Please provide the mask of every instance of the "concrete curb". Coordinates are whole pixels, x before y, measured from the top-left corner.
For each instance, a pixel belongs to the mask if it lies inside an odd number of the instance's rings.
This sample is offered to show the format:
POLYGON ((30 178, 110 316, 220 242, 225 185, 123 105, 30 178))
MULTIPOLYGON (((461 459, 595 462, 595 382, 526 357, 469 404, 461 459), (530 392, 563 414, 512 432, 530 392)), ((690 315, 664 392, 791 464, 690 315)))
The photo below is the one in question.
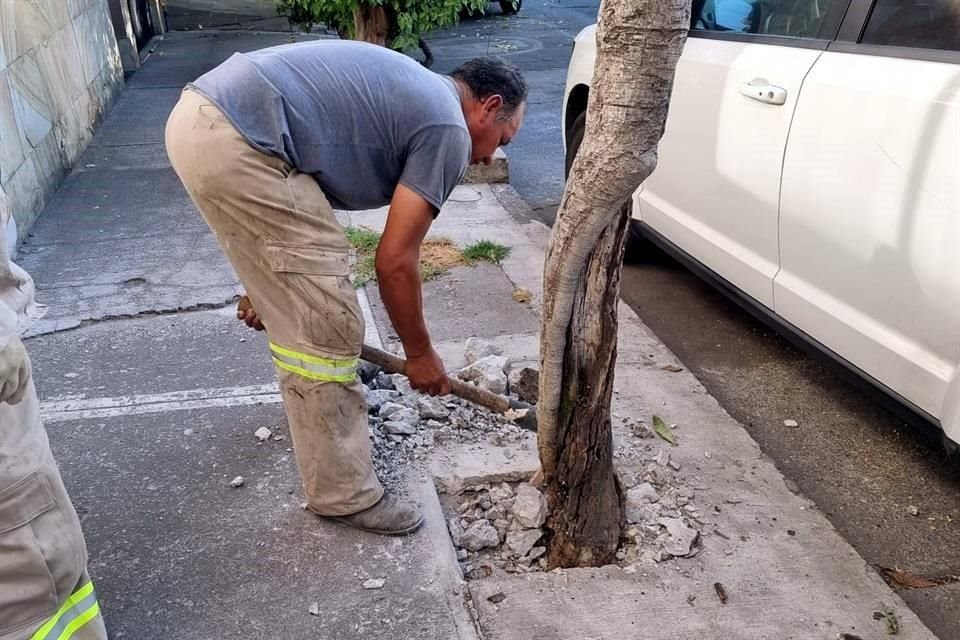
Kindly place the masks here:
POLYGON ((497 148, 490 165, 470 165, 467 170, 462 182, 464 184, 498 184, 509 183, 509 161, 503 149, 497 148))
POLYGON ((456 552, 447 530, 446 519, 443 512, 435 483, 429 478, 423 481, 421 488, 421 507, 424 518, 424 525, 420 534, 428 537, 435 552, 434 558, 437 578, 443 591, 445 602, 457 633, 456 640, 481 640, 476 620, 472 614, 473 608, 470 603, 470 593, 456 557, 456 552))

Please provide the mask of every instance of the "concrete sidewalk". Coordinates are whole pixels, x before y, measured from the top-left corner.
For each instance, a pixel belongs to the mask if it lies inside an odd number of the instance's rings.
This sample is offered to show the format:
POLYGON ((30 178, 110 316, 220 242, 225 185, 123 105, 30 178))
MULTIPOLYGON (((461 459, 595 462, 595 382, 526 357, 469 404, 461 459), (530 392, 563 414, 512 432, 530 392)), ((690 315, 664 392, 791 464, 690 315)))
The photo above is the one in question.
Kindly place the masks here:
MULTIPOLYGON (((834 638, 841 631, 867 639, 885 636, 883 623, 872 616, 885 605, 897 612, 901 638, 933 637, 805 498, 795 495, 739 425, 723 412, 692 376, 660 369, 676 361, 627 309, 623 308, 615 410, 620 469, 638 471, 660 452, 660 441, 636 439, 619 418, 659 415, 679 426, 680 446, 670 451, 690 487, 705 522, 702 551, 694 558, 636 565, 632 573, 615 567, 487 578, 463 584, 433 480, 445 487, 498 474, 521 479, 537 465, 531 436, 513 445, 491 444, 478 432, 469 444, 434 444, 421 463, 407 466, 409 490, 422 500, 428 519, 425 530, 407 539, 385 539, 333 525, 304 512, 287 429, 263 337, 238 326, 231 313, 237 282, 173 175, 162 148, 162 126, 181 86, 238 48, 265 47, 289 36, 244 33, 171 36, 132 79, 82 162, 41 217, 20 259, 37 279, 41 300, 50 305, 47 321, 28 342, 54 451, 81 516, 91 551, 91 568, 112 637, 153 639, 262 638, 542 639, 727 637, 736 638, 834 638), (716 582, 724 584, 730 600, 721 605, 713 590, 716 582), (252 433, 265 425, 274 435, 262 443, 252 433), (380 589, 363 588, 370 577, 386 581, 380 589), (487 599, 498 592, 507 596, 497 605, 487 599), (245 477, 242 488, 229 486, 237 475, 245 477)), ((548 229, 531 219, 509 186, 459 186, 431 232, 463 244, 480 239, 498 240, 513 250, 502 266, 463 267, 425 286, 425 308, 432 333, 450 369, 462 364, 464 340, 477 335, 502 345, 515 360, 536 360, 542 260, 548 229), (517 286, 533 291, 532 304, 517 303, 511 295, 517 286)), ((383 309, 370 291, 372 327, 388 346, 394 343, 383 309)), ((342 213, 344 223, 381 228, 385 211, 342 213)))

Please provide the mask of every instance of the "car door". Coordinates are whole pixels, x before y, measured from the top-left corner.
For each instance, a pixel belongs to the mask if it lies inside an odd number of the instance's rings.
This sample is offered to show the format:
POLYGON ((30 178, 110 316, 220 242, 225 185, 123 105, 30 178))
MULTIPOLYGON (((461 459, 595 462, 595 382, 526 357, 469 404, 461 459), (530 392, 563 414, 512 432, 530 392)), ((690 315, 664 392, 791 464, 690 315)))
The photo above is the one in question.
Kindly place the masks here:
POLYGON ((635 198, 635 213, 646 225, 768 308, 773 308, 773 279, 779 267, 778 208, 782 160, 790 124, 803 79, 834 35, 847 3, 841 0, 695 0, 693 10, 692 28, 677 70, 665 134, 660 145, 659 166, 635 198))
POLYGON ((960 0, 880 0, 853 4, 836 43, 817 62, 806 79, 796 111, 784 162, 781 213, 781 271, 775 279, 775 309, 778 314, 932 417, 943 421, 952 410, 953 438, 960 441, 958 364, 960 360, 960 0))

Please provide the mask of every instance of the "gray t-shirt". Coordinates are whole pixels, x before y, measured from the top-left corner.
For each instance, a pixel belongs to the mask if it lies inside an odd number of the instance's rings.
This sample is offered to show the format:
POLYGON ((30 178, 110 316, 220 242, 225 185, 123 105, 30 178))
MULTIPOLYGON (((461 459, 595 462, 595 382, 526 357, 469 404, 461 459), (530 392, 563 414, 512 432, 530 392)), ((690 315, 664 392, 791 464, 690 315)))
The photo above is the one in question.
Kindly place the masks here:
POLYGON ((217 105, 253 147, 279 157, 301 172, 312 174, 334 207, 349 210, 373 208, 388 204, 398 183, 412 189, 438 209, 464 175, 470 157, 471 143, 454 80, 425 69, 413 59, 382 47, 353 41, 327 40, 284 45, 247 53, 237 53, 190 85, 217 105))

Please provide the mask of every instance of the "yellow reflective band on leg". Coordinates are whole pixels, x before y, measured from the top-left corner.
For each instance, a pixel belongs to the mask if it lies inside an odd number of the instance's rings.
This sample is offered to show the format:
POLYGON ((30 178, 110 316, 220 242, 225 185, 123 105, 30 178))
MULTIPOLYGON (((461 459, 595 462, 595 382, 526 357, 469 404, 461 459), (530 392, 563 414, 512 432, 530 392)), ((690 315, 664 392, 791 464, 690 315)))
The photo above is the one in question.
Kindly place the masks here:
POLYGON ((56 640, 68 640, 73 636, 76 631, 80 629, 89 622, 97 617, 100 612, 98 602, 94 601, 93 605, 68 624, 64 631, 56 640))
POLYGON ((358 358, 347 359, 343 360, 323 358, 295 351, 270 343, 274 364, 279 368, 299 375, 308 379, 327 382, 339 382, 348 383, 356 380, 359 362, 358 358))
POLYGON ((65 601, 56 614, 52 617, 31 636, 31 640, 67 640, 73 636, 76 631, 95 618, 99 613, 99 606, 92 581, 89 581, 78 589, 65 601))
POLYGON ((305 362, 335 368, 351 367, 355 368, 359 363, 359 358, 345 359, 329 359, 291 350, 270 342, 270 349, 277 355, 303 360, 305 362))

